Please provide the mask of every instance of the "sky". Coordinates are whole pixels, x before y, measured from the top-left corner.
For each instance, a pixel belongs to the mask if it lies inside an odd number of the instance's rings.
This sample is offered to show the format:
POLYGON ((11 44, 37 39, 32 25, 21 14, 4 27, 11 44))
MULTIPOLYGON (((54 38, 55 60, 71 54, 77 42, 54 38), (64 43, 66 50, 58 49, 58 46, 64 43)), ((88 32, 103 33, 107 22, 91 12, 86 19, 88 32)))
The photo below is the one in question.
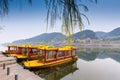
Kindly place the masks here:
MULTIPOLYGON (((10 9, 8 15, 0 19, 0 26, 3 27, 3 30, 0 31, 0 43, 11 42, 16 40, 30 38, 34 36, 36 36, 40 34, 48 32, 48 33, 53 32, 61 32, 61 24, 60 20, 58 21, 57 22, 54 29, 47 28, 49 29, 46 32, 46 20, 47 10, 44 3, 44 0, 33 0, 32 5, 31 7, 25 0, 12 0, 15 2, 11 2, 10 5, 10 9)), ((90 24, 89 26, 84 18, 83 17, 83 21, 85 25, 84 29, 89 29, 95 31, 101 31, 108 32, 118 27, 120 27, 120 9, 119 11, 120 5, 120 0, 98 0, 98 2, 97 4, 88 2, 87 0, 82 0, 84 4, 88 5, 89 11, 85 12, 86 11, 80 10, 89 18, 90 24)), ((78 30, 74 31, 76 32, 80 31, 78 30)))

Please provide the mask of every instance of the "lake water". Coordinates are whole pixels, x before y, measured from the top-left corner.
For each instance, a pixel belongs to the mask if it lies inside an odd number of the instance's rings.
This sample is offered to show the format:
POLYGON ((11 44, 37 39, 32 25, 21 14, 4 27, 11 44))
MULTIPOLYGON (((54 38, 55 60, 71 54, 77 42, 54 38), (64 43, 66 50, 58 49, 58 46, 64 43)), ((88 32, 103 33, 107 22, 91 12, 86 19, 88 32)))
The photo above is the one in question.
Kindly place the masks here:
MULTIPOLYGON (((78 58, 77 62, 71 63, 57 67, 49 68, 45 69, 33 70, 33 72, 46 80, 120 80, 120 49, 113 49, 105 48, 107 49, 91 48, 80 48, 80 50, 79 48, 77 52, 78 58)), ((2 51, 6 49, 6 47, 0 46, 0 51, 2 51)))
POLYGON ((97 49, 99 48, 93 49, 88 48, 86 49, 87 48, 82 48, 77 51, 78 57, 79 57, 77 61, 73 63, 67 64, 63 66, 49 69, 42 69, 35 71, 34 72, 38 75, 46 80, 120 80, 120 49, 97 49))

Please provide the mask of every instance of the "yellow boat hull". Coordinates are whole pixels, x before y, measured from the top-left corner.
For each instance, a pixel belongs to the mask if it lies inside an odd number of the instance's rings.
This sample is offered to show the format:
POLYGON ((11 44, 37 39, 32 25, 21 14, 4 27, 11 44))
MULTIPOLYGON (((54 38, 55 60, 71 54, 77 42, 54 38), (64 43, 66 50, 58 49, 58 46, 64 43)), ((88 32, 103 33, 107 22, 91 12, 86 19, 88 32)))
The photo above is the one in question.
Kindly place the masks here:
POLYGON ((78 57, 76 56, 73 58, 68 58, 64 59, 51 62, 47 63, 43 63, 43 61, 37 60, 25 61, 24 63, 24 67, 27 68, 43 68, 55 66, 59 65, 70 62, 75 61, 76 61, 78 57))
POLYGON ((37 59, 38 56, 33 56, 29 57, 25 55, 24 55, 13 53, 9 54, 6 54, 6 56, 16 57, 18 61, 19 60, 23 60, 27 59, 30 60, 37 59))
POLYGON ((12 54, 7 54, 7 56, 11 56, 14 57, 18 54, 14 53, 10 53, 12 54))

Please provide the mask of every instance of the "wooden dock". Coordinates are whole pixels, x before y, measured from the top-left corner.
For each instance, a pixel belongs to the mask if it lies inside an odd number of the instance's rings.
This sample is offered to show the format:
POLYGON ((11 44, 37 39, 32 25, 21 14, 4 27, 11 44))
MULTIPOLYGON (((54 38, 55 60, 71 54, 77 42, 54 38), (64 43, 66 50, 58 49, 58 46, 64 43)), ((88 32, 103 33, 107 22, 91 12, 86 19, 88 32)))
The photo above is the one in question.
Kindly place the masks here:
POLYGON ((30 70, 25 69, 20 65, 16 63, 16 59, 13 57, 8 57, 4 56, 0 51, 0 80, 45 80, 36 75, 32 72, 28 71, 30 70), (5 67, 3 67, 3 64, 5 64, 5 67))

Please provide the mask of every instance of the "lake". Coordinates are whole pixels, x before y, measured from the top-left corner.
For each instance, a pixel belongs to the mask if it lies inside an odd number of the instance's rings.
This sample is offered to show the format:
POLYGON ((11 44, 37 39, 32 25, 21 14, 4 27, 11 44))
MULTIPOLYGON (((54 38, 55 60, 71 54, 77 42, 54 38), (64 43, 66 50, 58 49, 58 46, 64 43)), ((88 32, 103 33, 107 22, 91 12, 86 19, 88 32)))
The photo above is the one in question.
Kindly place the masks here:
POLYGON ((77 52, 78 56, 78 60, 76 62, 67 64, 62 66, 51 68, 46 69, 34 70, 35 74, 36 74, 45 79, 46 80, 120 80, 120 49, 112 49, 108 48, 104 49, 94 48, 90 49, 92 48, 80 48, 77 52))
MULTIPOLYGON (((77 50, 78 60, 75 62, 71 63, 60 66, 55 67, 51 68, 43 69, 32 70, 35 74, 45 79, 46 80, 120 80, 120 49, 118 48, 110 49, 112 48, 103 48, 105 49, 97 48, 80 48, 77 50)), ((6 47, 0 46, 0 50, 2 50, 2 51, 6 49, 6 47)))

